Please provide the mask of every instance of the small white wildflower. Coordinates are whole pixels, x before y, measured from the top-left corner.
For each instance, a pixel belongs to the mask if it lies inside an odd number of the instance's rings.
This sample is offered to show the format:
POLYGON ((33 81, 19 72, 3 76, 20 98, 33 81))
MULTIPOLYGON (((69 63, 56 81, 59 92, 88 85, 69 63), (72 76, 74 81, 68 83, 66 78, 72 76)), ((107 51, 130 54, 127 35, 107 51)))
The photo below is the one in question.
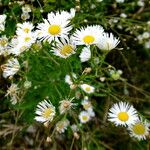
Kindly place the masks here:
POLYGON ((141 117, 140 119, 136 121, 133 125, 129 126, 128 129, 130 133, 130 136, 133 137, 137 138, 139 140, 146 140, 146 138, 149 134, 150 128, 149 130, 150 125, 147 121, 142 119, 141 117))
POLYGON ((127 15, 125 13, 121 13, 120 16, 120 17, 125 18, 127 18, 127 15))
POLYGON ((64 39, 61 39, 59 42, 58 41, 54 47, 53 46, 51 52, 52 50, 53 54, 62 58, 66 58, 65 59, 69 57, 73 54, 75 54, 76 46, 70 42, 68 38, 64 39))
POLYGON ((144 45, 146 49, 150 49, 150 40, 146 42, 145 43, 144 45))
POLYGON ((7 50, 8 46, 8 39, 5 35, 1 37, 0 38, 0 55, 4 54, 7 50))
POLYGON ((137 4, 138 6, 143 7, 145 5, 144 1, 140 0, 137 2, 137 4))
POLYGON ((92 105, 90 101, 86 99, 84 99, 81 103, 84 109, 87 110, 92 108, 92 105))
POLYGON ((65 82, 70 85, 74 84, 73 83, 72 78, 73 80, 77 78, 76 74, 74 73, 70 74, 73 76, 71 76, 67 74, 65 77, 65 82))
POLYGON ((66 39, 68 38, 69 31, 73 28, 72 27, 70 24, 71 15, 68 12, 64 11, 60 11, 62 12, 58 12, 54 13, 52 12, 48 14, 48 19, 43 19, 43 22, 38 24, 37 29, 38 27, 37 32, 39 32, 38 39, 42 41, 44 40, 45 42, 45 40, 49 42, 50 43, 55 40, 55 41, 59 41, 59 38, 66 39))
POLYGON ((94 93, 95 89, 94 87, 87 84, 81 84, 80 86, 83 91, 89 94, 92 93, 94 93))
POLYGON ((134 108, 133 106, 128 103, 124 102, 120 102, 115 104, 110 108, 108 115, 108 120, 112 122, 117 126, 119 125, 123 125, 124 126, 133 124, 138 120, 138 116, 137 112, 134 108))
POLYGON ((116 0, 117 3, 124 3, 125 0, 116 0))
POLYGON ((84 47, 82 50, 82 51, 79 56, 80 57, 80 61, 83 62, 84 62, 88 61, 91 57, 91 51, 89 47, 84 47))
POLYGON ((18 23, 17 26, 16 34, 20 36, 23 34, 27 34, 32 32, 30 31, 32 31, 34 27, 32 23, 30 22, 23 22, 25 23, 20 24, 22 23, 18 23))
POLYGON ((93 108, 90 108, 86 111, 89 113, 90 117, 95 117, 95 111, 94 113, 93 108))
POLYGON ((74 44, 75 42, 75 45, 84 45, 88 46, 90 45, 97 44, 99 40, 102 35, 104 30, 102 26, 98 25, 90 25, 92 26, 82 27, 81 28, 76 30, 75 32, 71 37, 71 42, 72 40, 74 44))
POLYGON ((5 25, 6 17, 8 17, 4 14, 2 15, 0 15, 0 32, 5 30, 5 25))
POLYGON ((24 82, 24 88, 29 89, 32 85, 31 81, 28 81, 28 80, 24 82))
POLYGON ((22 20, 26 20, 30 18, 30 17, 29 13, 23 13, 22 12, 21 17, 22 20))
POLYGON ((22 9, 23 13, 27 13, 31 12, 31 8, 29 4, 28 6, 26 3, 26 5, 22 7, 22 9))
POLYGON ((150 32, 144 32, 142 35, 142 36, 144 39, 148 39, 150 36, 150 32))
POLYGON ((88 112, 86 111, 81 111, 79 115, 79 119, 81 123, 86 123, 90 120, 90 116, 88 112))
POLYGON ((20 67, 18 60, 16 58, 12 58, 10 59, 9 59, 7 63, 1 66, 1 67, 3 71, 3 77, 6 78, 10 76, 13 76, 14 75, 19 71, 20 67))
POLYGON ((64 133, 67 128, 68 127, 70 123, 69 120, 65 119, 66 120, 59 121, 56 125, 56 131, 60 133, 64 133))
POLYGON ((112 33, 108 34, 109 33, 104 33, 100 40, 99 41, 97 45, 99 49, 103 50, 104 51, 109 51, 115 48, 119 43, 120 42, 119 39, 115 38, 113 34, 112 33))
POLYGON ((13 95, 17 95, 19 89, 17 84, 12 83, 10 87, 9 87, 5 96, 9 96, 12 97, 13 95))
POLYGON ((75 124, 73 124, 72 123, 71 128, 73 132, 78 132, 79 130, 78 126, 75 124))
POLYGON ((59 102, 60 103, 59 110, 60 114, 62 114, 68 111, 74 106, 77 104, 73 103, 72 102, 74 98, 70 99, 66 99, 59 102))
POLYGON ((54 117, 56 112, 55 113, 55 108, 50 101, 44 100, 38 104, 35 112, 37 115, 35 118, 36 121, 44 123, 47 122, 52 121, 54 117))

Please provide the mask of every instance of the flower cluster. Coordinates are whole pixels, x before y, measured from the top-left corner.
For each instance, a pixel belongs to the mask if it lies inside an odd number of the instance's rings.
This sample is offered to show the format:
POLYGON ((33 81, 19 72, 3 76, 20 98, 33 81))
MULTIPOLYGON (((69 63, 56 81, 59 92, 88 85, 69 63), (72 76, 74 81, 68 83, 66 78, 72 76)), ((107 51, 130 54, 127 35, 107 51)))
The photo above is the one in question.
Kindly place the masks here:
MULTIPOLYGON (((65 74, 65 79, 61 81, 69 92, 67 98, 63 98, 64 95, 55 87, 61 99, 55 102, 52 98, 50 101, 48 96, 42 101, 36 103, 35 115, 34 119, 38 122, 41 122, 46 128, 54 122, 55 126, 51 128, 58 134, 64 133, 71 126, 75 139, 79 138, 78 132, 80 127, 95 118, 96 114, 92 100, 89 100, 91 96, 101 94, 99 90, 103 90, 107 94, 111 94, 110 89, 102 89, 106 86, 102 83, 106 82, 107 87, 113 78, 113 82, 118 80, 121 81, 122 71, 116 69, 108 64, 104 60, 109 52, 117 47, 120 42, 119 38, 112 33, 107 33, 103 27, 99 24, 82 26, 76 29, 72 23, 76 14, 75 9, 70 9, 70 11, 57 11, 48 13, 46 18, 43 18, 41 22, 36 25, 34 23, 27 21, 30 17, 30 13, 32 10, 29 5, 24 5, 22 8, 22 13, 21 17, 25 22, 21 23, 17 23, 15 35, 8 39, 6 35, 0 36, 0 55, 7 56, 8 60, 3 64, 1 66, 3 78, 12 79, 18 72, 18 76, 21 76, 19 70, 27 68, 29 72, 31 68, 26 67, 26 60, 21 64, 21 60, 28 52, 32 52, 32 48, 41 49, 48 48, 48 55, 52 55, 51 59, 55 62, 55 58, 60 61, 65 62, 68 66, 71 57, 79 58, 79 63, 85 65, 90 64, 90 65, 81 72, 78 74, 70 67, 65 74), (73 113, 77 105, 82 106, 82 110, 79 106, 79 113, 73 113), (89 79, 86 75, 91 73, 95 71, 94 76, 92 73, 89 79), (101 81, 100 85, 94 85, 99 81, 101 81), (105 74, 109 74, 108 80, 105 74), (69 89, 65 83, 67 83, 70 87, 69 89)), ((135 108, 129 104, 124 102, 120 102, 113 105, 108 114, 108 120, 112 122, 117 126, 121 125, 127 127, 131 136, 138 138, 140 140, 145 139, 149 134, 149 124, 139 116, 135 108)), ((10 101, 14 106, 19 100, 19 86, 13 82, 9 88, 8 88, 6 96, 10 97, 10 101)), ((0 32, 5 30, 5 23, 6 15, 0 15, 0 32)), ((149 32, 145 32, 137 38, 140 41, 144 40, 147 42, 150 36, 149 32)), ((25 77, 24 88, 27 90, 32 86, 30 81, 25 77)), ((124 20, 127 16, 122 12, 120 16, 124 20)), ((116 0, 116 3, 124 3, 124 0, 116 0)), ((110 21, 117 23, 119 21, 117 20, 110 21)), ((54 85, 58 80, 53 80, 54 85)), ((46 141, 51 141, 50 136, 46 141)), ((33 89, 37 89, 36 85, 33 89)), ((24 80, 22 77, 20 81, 24 80)))
POLYGON ((146 139, 146 136, 148 136, 150 131, 149 128, 150 124, 148 124, 146 120, 144 120, 140 117, 139 117, 137 112, 135 108, 131 105, 128 103, 124 102, 120 102, 115 104, 110 108, 108 115, 108 120, 112 122, 117 126, 119 125, 126 126, 127 126, 131 136, 134 137, 135 137, 140 140, 146 139))

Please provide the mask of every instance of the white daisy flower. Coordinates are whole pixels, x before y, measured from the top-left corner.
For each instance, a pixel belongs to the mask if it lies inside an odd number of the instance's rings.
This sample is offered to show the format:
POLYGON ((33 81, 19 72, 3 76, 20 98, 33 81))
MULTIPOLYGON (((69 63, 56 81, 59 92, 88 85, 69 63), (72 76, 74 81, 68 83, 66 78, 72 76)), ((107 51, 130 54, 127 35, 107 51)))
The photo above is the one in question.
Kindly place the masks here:
POLYGON ((7 16, 4 14, 2 15, 0 15, 0 24, 3 24, 5 21, 7 16))
POLYGON ((9 54, 13 54, 17 56, 19 55, 27 49, 28 47, 24 45, 20 42, 19 43, 19 38, 15 36, 15 37, 12 38, 10 44, 9 42, 9 47, 8 52, 9 54))
POLYGON ((5 25, 6 17, 8 17, 4 14, 2 15, 0 15, 0 32, 5 30, 5 25))
POLYGON ((81 123, 86 123, 90 120, 90 116, 88 112, 86 111, 81 111, 79 115, 79 119, 81 123))
POLYGON ((63 100, 58 103, 60 103, 59 110, 60 114, 62 114, 68 111, 72 108, 74 108, 72 107, 76 105, 77 104, 73 103, 72 102, 74 98, 69 99, 63 100))
POLYGON ((63 11, 63 13, 59 12, 54 13, 52 12, 48 14, 48 19, 43 19, 44 22, 43 23, 39 23, 37 27, 39 29, 36 31, 40 33, 38 38, 41 40, 46 40, 50 43, 54 40, 58 41, 58 37, 59 39, 60 37, 65 39, 69 38, 68 37, 69 32, 72 28, 73 27, 69 25, 70 21, 68 19, 68 14, 67 17, 63 11))
POLYGON ((95 117, 95 111, 94 113, 93 108, 90 108, 86 111, 88 112, 90 117, 95 117))
POLYGON ((69 120, 65 119, 66 120, 59 121, 56 125, 56 131, 60 133, 64 133, 67 128, 68 127, 70 123, 69 120))
POLYGON ((117 3, 124 3, 125 0, 116 0, 117 3))
POLYGON ((23 6, 22 9, 23 13, 27 13, 31 12, 31 8, 30 5, 27 4, 23 6))
POLYGON ((5 53, 8 47, 8 39, 5 35, 1 37, 0 38, 0 55, 1 55, 5 53))
POLYGON ((55 108, 50 101, 44 100, 38 104, 37 107, 36 111, 35 112, 37 115, 35 118, 36 121, 44 123, 48 122, 53 120, 54 117, 56 112, 55 113, 55 108))
POLYGON ((73 132, 78 132, 79 130, 78 126, 75 124, 73 124, 72 123, 71 128, 73 132))
POLYGON ((120 17, 125 18, 127 18, 127 14, 123 13, 122 14, 121 12, 120 17))
POLYGON ((66 39, 61 39, 60 41, 56 43, 56 47, 53 47, 51 51, 55 54, 54 55, 58 56, 62 58, 66 58, 75 53, 76 46, 72 44, 69 40, 70 39, 64 40, 66 39))
POLYGON ((10 87, 9 87, 5 96, 9 96, 10 97, 10 101, 14 106, 17 102, 19 97, 18 98, 19 89, 18 85, 13 83, 12 83, 10 87))
POLYGON ((150 37, 150 32, 144 32, 142 35, 143 39, 149 39, 150 37))
POLYGON ((146 42, 145 41, 144 45, 146 49, 150 49, 150 40, 146 42))
POLYGON ((85 62, 89 60, 90 58, 91 60, 91 51, 89 47, 84 47, 82 50, 82 51, 79 56, 80 57, 80 61, 83 62, 85 62))
POLYGON ((143 7, 145 5, 144 1, 140 0, 137 2, 137 4, 138 6, 143 7))
POLYGON ((26 20, 30 18, 30 17, 29 13, 27 13, 23 12, 21 15, 21 19, 25 21, 26 20))
POLYGON ((145 119, 144 122, 142 118, 141 118, 138 120, 132 125, 128 127, 130 134, 131 137, 134 137, 138 139, 139 140, 146 140, 146 138, 149 134, 150 128, 149 130, 150 125, 145 119))
POLYGON ((17 84, 12 83, 10 87, 9 87, 5 96, 9 96, 12 97, 13 95, 17 95, 19 89, 17 84))
POLYGON ((136 121, 137 119, 138 121, 138 116, 137 112, 132 105, 129 104, 125 102, 121 102, 114 104, 110 109, 108 115, 108 120, 114 123, 116 126, 121 125, 125 126, 126 125, 130 125, 135 123, 136 121))
POLYGON ((71 76, 67 74, 65 77, 65 82, 70 85, 74 84, 73 83, 72 79, 75 80, 73 79, 77 79, 77 77, 75 73, 70 74, 73 76, 71 76))
POLYGON ((101 37, 104 30, 103 27, 102 27, 99 25, 90 25, 92 26, 82 27, 81 28, 76 30, 75 32, 71 37, 71 41, 73 41, 75 45, 88 45, 97 44, 99 40, 100 36, 101 37))
POLYGON ((83 91, 89 94, 94 92, 95 90, 95 88, 94 87, 87 84, 81 84, 80 86, 83 91))
POLYGON ((81 103, 84 109, 87 110, 92 108, 92 104, 91 103, 89 100, 84 99, 81 103))
POLYGON ((17 56, 19 55, 26 50, 29 49, 32 44, 35 43, 36 39, 35 34, 32 32, 31 32, 27 34, 25 33, 21 33, 23 34, 17 37, 14 37, 11 41, 9 45, 8 53, 11 54, 13 54, 17 56))
POLYGON ((16 95, 13 95, 10 99, 11 104, 13 105, 17 104, 18 98, 16 95))
POLYGON ((106 51, 109 51, 115 48, 119 43, 120 42, 119 39, 115 38, 113 34, 112 33, 108 34, 109 33, 104 33, 100 39, 97 45, 99 49, 106 51))
MULTIPOLYGON (((76 11, 73 7, 72 9, 71 7, 70 12, 65 11, 61 11, 62 18, 64 15, 65 17, 65 19, 68 20, 72 19, 75 15, 75 11, 76 11)), ((59 13, 59 12, 58 11, 58 13, 59 13)))
POLYGON ((32 23, 30 22, 25 22, 21 24, 19 23, 18 22, 17 27, 16 34, 19 35, 26 34, 30 33, 33 29, 34 27, 32 23))
POLYGON ((3 71, 3 77, 6 78, 10 76, 12 76, 18 72, 20 68, 20 66, 18 60, 16 58, 12 58, 10 59, 9 59, 7 63, 1 66, 1 67, 3 71))
POLYGON ((34 42, 35 44, 36 38, 33 32, 31 32, 27 34, 23 34, 19 36, 18 37, 19 45, 20 45, 28 47, 30 47, 34 42))

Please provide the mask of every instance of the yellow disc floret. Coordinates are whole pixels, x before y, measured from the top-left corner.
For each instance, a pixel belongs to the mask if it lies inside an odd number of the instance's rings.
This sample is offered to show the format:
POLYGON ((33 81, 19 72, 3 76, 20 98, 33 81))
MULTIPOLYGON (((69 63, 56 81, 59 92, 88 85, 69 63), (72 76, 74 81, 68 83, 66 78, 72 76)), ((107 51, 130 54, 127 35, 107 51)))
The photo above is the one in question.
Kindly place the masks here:
POLYGON ((144 135, 145 133, 145 128, 144 124, 140 123, 137 123, 133 125, 132 129, 135 134, 140 135, 144 135))
POLYGON ((88 119, 88 117, 86 116, 82 116, 82 120, 87 121, 88 119))
POLYGON ((128 121, 129 117, 128 113, 126 112, 120 112, 118 115, 118 119, 124 122, 128 121))
POLYGON ((90 87, 86 87, 85 90, 87 91, 91 91, 91 88, 90 87))
POLYGON ((73 51, 73 47, 70 45, 64 45, 62 49, 60 50, 60 54, 66 56, 69 54, 71 54, 73 51))
POLYGON ((94 37, 90 35, 86 35, 86 37, 85 35, 83 39, 84 43, 89 44, 93 43, 95 40, 95 38, 94 37))
POLYGON ((24 40, 26 42, 28 42, 32 39, 29 37, 25 37, 24 40))
POLYGON ((45 118, 49 118, 53 112, 54 111, 50 108, 48 108, 44 110, 42 116, 45 118))
POLYGON ((61 27, 58 25, 50 25, 48 29, 48 32, 52 35, 58 35, 61 31, 61 27))
POLYGON ((22 30, 26 33, 29 33, 30 29, 29 28, 25 28, 22 30))

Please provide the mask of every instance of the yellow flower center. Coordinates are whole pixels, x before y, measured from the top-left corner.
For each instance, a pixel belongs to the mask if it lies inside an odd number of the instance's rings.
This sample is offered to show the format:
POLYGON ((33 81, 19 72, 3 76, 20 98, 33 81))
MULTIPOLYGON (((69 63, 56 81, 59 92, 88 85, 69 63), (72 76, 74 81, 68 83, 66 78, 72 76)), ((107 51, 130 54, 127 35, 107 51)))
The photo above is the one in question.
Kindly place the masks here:
POLYGON ((61 123, 57 124, 57 129, 60 130, 64 128, 64 125, 62 121, 61 123))
POLYGON ((24 41, 27 42, 28 42, 32 39, 29 37, 25 37, 24 41))
POLYGON ((140 123, 136 123, 133 127, 132 129, 135 134, 139 135, 143 135, 145 132, 145 128, 144 124, 140 123))
POLYGON ((27 33, 31 30, 29 28, 25 28, 22 30, 26 33, 27 33))
POLYGON ((85 110, 86 110, 91 107, 91 103, 86 103, 88 104, 84 104, 83 106, 85 110))
POLYGON ((82 116, 82 119, 85 121, 89 120, 88 119, 88 117, 86 116, 82 116))
POLYGON ((61 27, 58 25, 50 25, 48 29, 48 32, 52 35, 58 35, 61 31, 61 27))
POLYGON ((53 111, 51 108, 48 108, 44 110, 42 116, 45 118, 51 117, 50 116, 53 111))
POLYGON ((71 53, 73 52, 73 47, 70 45, 64 45, 60 52, 60 54, 66 56, 71 53))
POLYGON ((85 90, 87 91, 91 91, 91 88, 90 87, 86 87, 85 90))
POLYGON ((0 39, 0 44, 2 47, 6 46, 8 42, 7 41, 7 40, 2 39, 1 41, 0 39))
POLYGON ((89 35, 85 36, 84 36, 83 40, 86 44, 90 44, 94 42, 95 38, 93 36, 89 35))
POLYGON ((64 101, 63 104, 64 107, 67 108, 71 106, 71 103, 68 101, 64 101))
POLYGON ((118 115, 119 120, 124 121, 122 122, 126 122, 129 118, 129 114, 128 116, 127 112, 120 112, 118 115))

